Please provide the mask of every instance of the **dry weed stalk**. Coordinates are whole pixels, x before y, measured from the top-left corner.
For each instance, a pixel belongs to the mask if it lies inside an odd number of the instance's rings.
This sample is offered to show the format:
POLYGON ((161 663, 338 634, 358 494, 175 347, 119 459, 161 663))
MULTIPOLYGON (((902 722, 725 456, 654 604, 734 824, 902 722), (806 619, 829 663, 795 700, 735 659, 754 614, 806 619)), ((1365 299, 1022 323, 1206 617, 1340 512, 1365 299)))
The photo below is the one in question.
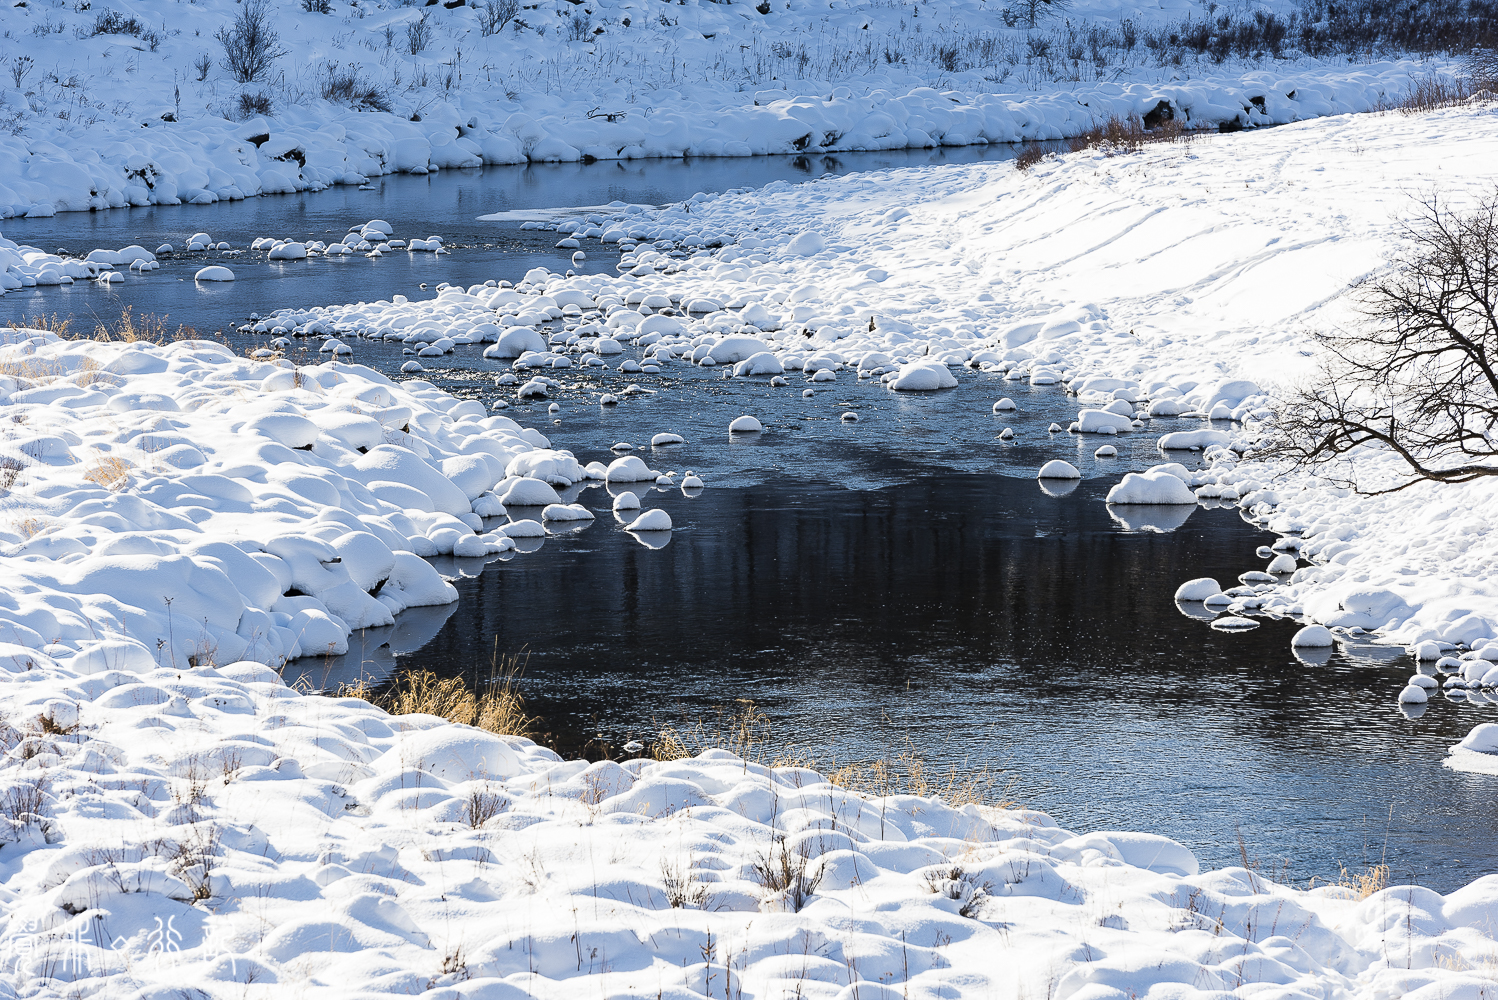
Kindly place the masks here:
POLYGON ((1147 128, 1141 118, 1134 114, 1122 119, 1115 114, 1096 122, 1092 128, 1068 140, 1069 148, 1074 152, 1090 149, 1097 149, 1110 156, 1137 152, 1148 144, 1190 142, 1198 132, 1186 128, 1180 121, 1173 118, 1161 121, 1152 128, 1147 128))
POLYGON ((29 517, 13 522, 14 526, 24 539, 29 540, 42 533, 51 526, 51 522, 44 518, 38 517, 29 517))
POLYGON ((976 770, 963 770, 954 765, 942 770, 932 770, 912 744, 892 757, 839 765, 830 771, 828 778, 834 784, 871 797, 881 797, 900 794, 939 799, 956 808, 969 804, 1011 809, 1016 803, 1011 794, 1014 789, 1013 777, 1000 786, 999 775, 986 765, 976 770))
POLYGON ((64 339, 90 339, 101 342, 164 344, 171 341, 201 339, 196 329, 179 324, 175 330, 169 330, 166 316, 146 315, 137 320, 131 307, 126 306, 122 311, 120 319, 112 325, 101 321, 96 324, 92 332, 87 334, 70 332, 70 319, 55 315, 39 315, 10 322, 8 326, 13 329, 29 329, 50 332, 64 339))
POLYGON ((1466 81, 1460 78, 1452 78, 1432 72, 1423 77, 1412 79, 1412 86, 1405 98, 1393 107, 1401 113, 1411 115, 1464 104, 1474 95, 1466 81))
POLYGON ((769 718, 749 699, 736 699, 732 704, 717 707, 718 716, 710 724, 701 719, 684 730, 669 727, 663 728, 650 748, 650 756, 657 761, 674 761, 694 756, 708 749, 725 749, 745 760, 773 766, 786 766, 781 759, 767 760, 769 729, 769 718))

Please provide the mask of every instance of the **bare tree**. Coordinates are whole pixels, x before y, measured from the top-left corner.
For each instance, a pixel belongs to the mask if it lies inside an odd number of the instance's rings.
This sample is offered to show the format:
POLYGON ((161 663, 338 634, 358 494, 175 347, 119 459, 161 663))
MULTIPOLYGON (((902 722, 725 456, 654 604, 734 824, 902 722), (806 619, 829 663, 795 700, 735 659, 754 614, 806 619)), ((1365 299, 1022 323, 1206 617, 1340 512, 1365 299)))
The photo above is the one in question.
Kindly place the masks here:
POLYGON ((252 82, 277 59, 287 52, 280 46, 278 33, 271 27, 271 13, 267 0, 245 0, 232 26, 221 28, 214 36, 225 49, 224 64, 236 81, 252 82))
POLYGON ((1021 22, 1034 29, 1044 19, 1064 13, 1072 7, 1071 0, 1014 0, 1004 10, 1005 18, 1012 24, 1021 22))
POLYGON ((520 8, 520 0, 486 0, 485 6, 477 8, 482 36, 490 36, 499 32, 518 15, 520 8))
POLYGON ((1360 487, 1354 474, 1338 478, 1368 495, 1394 492, 1423 481, 1463 483, 1498 474, 1498 194, 1483 200, 1473 212, 1455 212, 1434 195, 1421 200, 1418 218, 1402 228, 1410 246, 1390 274, 1371 279, 1361 288, 1361 308, 1366 327, 1319 337, 1327 353, 1315 383, 1301 386, 1288 397, 1267 451, 1306 466, 1324 466, 1365 445, 1391 450, 1402 459, 1409 471, 1399 484, 1372 489, 1360 487))

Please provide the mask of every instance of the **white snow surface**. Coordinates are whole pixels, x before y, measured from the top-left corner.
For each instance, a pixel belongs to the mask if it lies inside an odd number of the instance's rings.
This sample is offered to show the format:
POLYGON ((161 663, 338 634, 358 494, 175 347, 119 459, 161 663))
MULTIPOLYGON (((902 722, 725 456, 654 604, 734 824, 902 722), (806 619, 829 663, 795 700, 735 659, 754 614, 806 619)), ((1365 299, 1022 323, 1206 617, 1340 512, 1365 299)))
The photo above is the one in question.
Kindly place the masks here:
MULTIPOLYGON (((1453 61, 1399 59, 1363 65, 1296 57, 1215 63, 1193 54, 1183 65, 1155 66, 1143 43, 1103 65, 1065 60, 1059 24, 1048 56, 1036 60, 1024 29, 1005 25, 1000 5, 972 0, 936 0, 910 8, 889 4, 777 0, 773 3, 683 1, 670 10, 632 0, 599 0, 582 8, 557 0, 529 4, 498 32, 483 32, 483 3, 448 8, 335 4, 328 14, 272 3, 270 25, 284 51, 254 83, 235 82, 215 37, 243 8, 226 0, 204 0, 163 13, 152 4, 128 0, 111 5, 34 3, 9 7, 0 60, 7 68, 0 118, 10 135, 0 149, 0 218, 151 204, 195 204, 360 183, 373 176, 509 163, 916 148, 1066 137, 1111 115, 1146 114, 1164 104, 1190 126, 1268 125, 1388 106, 1429 74, 1453 75, 1453 61)), ((1155 23, 1211 13, 1205 5, 1178 0, 1123 4, 1082 0, 1071 14, 1081 24, 1155 23)), ((808 230, 796 246, 813 252, 824 236, 808 230)))
MULTIPOLYGON (((40 330, 7 330, 0 351, 0 409, 7 517, 0 529, 0 621, 5 641, 39 652, 77 675, 248 659, 272 664, 301 655, 344 652, 350 630, 388 624, 406 607, 450 602, 457 594, 420 555, 485 556, 510 547, 502 535, 482 532, 474 506, 491 515, 504 513, 492 491, 511 463, 545 471, 572 459, 547 449, 541 435, 413 379, 398 385, 366 367, 332 362, 307 367, 242 359, 212 341, 183 341, 165 345, 64 340, 40 330)), ((556 495, 539 479, 526 479, 535 488, 556 495)))

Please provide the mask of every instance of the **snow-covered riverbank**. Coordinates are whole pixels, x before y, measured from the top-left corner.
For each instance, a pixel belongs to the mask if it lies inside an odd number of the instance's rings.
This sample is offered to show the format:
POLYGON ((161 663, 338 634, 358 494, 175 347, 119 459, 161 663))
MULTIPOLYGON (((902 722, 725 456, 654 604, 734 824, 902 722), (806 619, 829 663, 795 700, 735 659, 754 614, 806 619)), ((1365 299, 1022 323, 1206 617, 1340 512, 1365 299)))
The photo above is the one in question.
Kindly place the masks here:
POLYGON ((312 368, 237 358, 220 344, 190 340, 166 346, 62 340, 52 334, 9 331, 0 355, 6 424, 2 460, 7 520, 0 529, 9 595, 4 638, 14 649, 44 650, 77 674, 250 659, 274 665, 292 657, 345 652, 349 630, 384 625, 405 608, 454 601, 457 593, 420 557, 441 554, 479 558, 513 549, 509 526, 486 531, 484 519, 506 511, 496 494, 509 472, 554 471, 580 479, 588 475, 566 454, 549 451, 541 434, 415 380, 396 385, 368 368, 331 362, 312 368))
POLYGON ((361 182, 381 174, 528 162, 894 149, 1076 136, 1108 116, 1173 117, 1194 128, 1253 127, 1390 106, 1432 74, 1449 81, 1460 69, 1454 59, 1386 59, 1365 64, 1285 53, 1181 58, 1145 45, 1152 26, 1211 12, 1190 3, 1130 7, 1084 2, 1064 27, 1026 32, 984 2, 940 2, 843 8, 839 5, 684 2, 669 10, 610 0, 581 7, 557 0, 528 5, 498 31, 485 30, 486 6, 423 8, 354 5, 325 15, 279 5, 269 15, 279 54, 253 83, 234 82, 216 37, 243 8, 226 0, 208 0, 161 15, 148 3, 119 3, 109 10, 31 4, 13 8, 0 45, 0 218, 156 204, 197 204, 361 182))

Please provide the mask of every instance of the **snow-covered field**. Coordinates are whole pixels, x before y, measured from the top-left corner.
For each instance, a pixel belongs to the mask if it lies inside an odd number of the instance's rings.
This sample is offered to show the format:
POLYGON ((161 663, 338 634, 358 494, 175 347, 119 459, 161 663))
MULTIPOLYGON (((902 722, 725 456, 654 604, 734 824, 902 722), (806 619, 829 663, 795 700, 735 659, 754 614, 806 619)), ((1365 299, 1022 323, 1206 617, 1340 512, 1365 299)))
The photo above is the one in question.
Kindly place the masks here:
MULTIPOLYGON (((988 0, 891 3, 608 0, 527 3, 499 30, 486 32, 490 4, 419 7, 337 3, 321 14, 289 2, 269 8, 274 57, 251 83, 235 82, 216 37, 245 7, 223 0, 161 7, 136 0, 103 6, 47 0, 9 8, 0 38, 0 208, 0 218, 148 204, 196 204, 360 182, 375 175, 533 161, 762 154, 961 145, 1072 136, 1108 116, 1167 112, 1195 127, 1266 125, 1379 107, 1400 101, 1421 78, 1458 72, 1454 60, 1307 58, 1290 45, 1278 58, 1262 53, 1175 57, 1146 44, 1150 27, 1225 14, 1229 8, 1177 0, 1145 5, 1082 0, 1069 20, 1026 31, 988 0)), ((1252 5, 1286 14, 1293 4, 1252 5)))
MULTIPOLYGON (((543 524, 504 510, 553 500, 560 484, 652 476, 636 458, 584 468, 534 430, 416 380, 397 383, 358 365, 237 358, 216 343, 102 344, 14 330, 0 349, 4 553, 0 591, 5 755, 0 764, 0 965, 15 996, 166 996, 713 997, 1266 998, 1480 1000, 1498 993, 1498 874, 1444 897, 1419 887, 1290 889, 1238 868, 1202 873, 1188 849, 1146 833, 1071 834, 1034 812, 849 793, 805 768, 766 768, 719 751, 681 762, 567 763, 530 742, 288 689, 268 664, 345 644, 348 631, 455 595, 422 555, 497 556, 543 524)), ((1209 472, 1164 468, 1121 485, 1136 500, 1196 494, 1233 501, 1285 537, 1269 573, 1213 604, 1231 612, 1297 614, 1340 630, 1378 630, 1394 642, 1462 645, 1461 683, 1498 652, 1491 487, 1442 485, 1368 501, 1233 452, 1271 412, 1273 388, 1311 370, 1313 331, 1352 321, 1346 286, 1389 260, 1412 196, 1436 189, 1458 206, 1489 192, 1498 151, 1498 111, 1483 105, 1425 115, 1344 116, 1121 155, 1075 154, 1018 172, 1008 163, 856 175, 645 209, 556 214, 558 237, 624 248, 619 278, 531 272, 518 287, 441 288, 434 297, 292 311, 261 321, 258 332, 334 338, 375 337, 477 353, 513 368, 500 377, 520 395, 545 394, 547 369, 618 362, 621 343, 634 340, 662 373, 683 362, 728 366, 787 395, 812 382, 882 379, 892 391, 939 391, 964 364, 1077 394, 1077 432, 1103 445, 1124 433, 1207 450, 1209 472)), ((1466 744, 1475 771, 1494 759, 1494 728, 1478 727, 1466 744)), ((1375 476, 1383 456, 1357 458, 1375 476)))

